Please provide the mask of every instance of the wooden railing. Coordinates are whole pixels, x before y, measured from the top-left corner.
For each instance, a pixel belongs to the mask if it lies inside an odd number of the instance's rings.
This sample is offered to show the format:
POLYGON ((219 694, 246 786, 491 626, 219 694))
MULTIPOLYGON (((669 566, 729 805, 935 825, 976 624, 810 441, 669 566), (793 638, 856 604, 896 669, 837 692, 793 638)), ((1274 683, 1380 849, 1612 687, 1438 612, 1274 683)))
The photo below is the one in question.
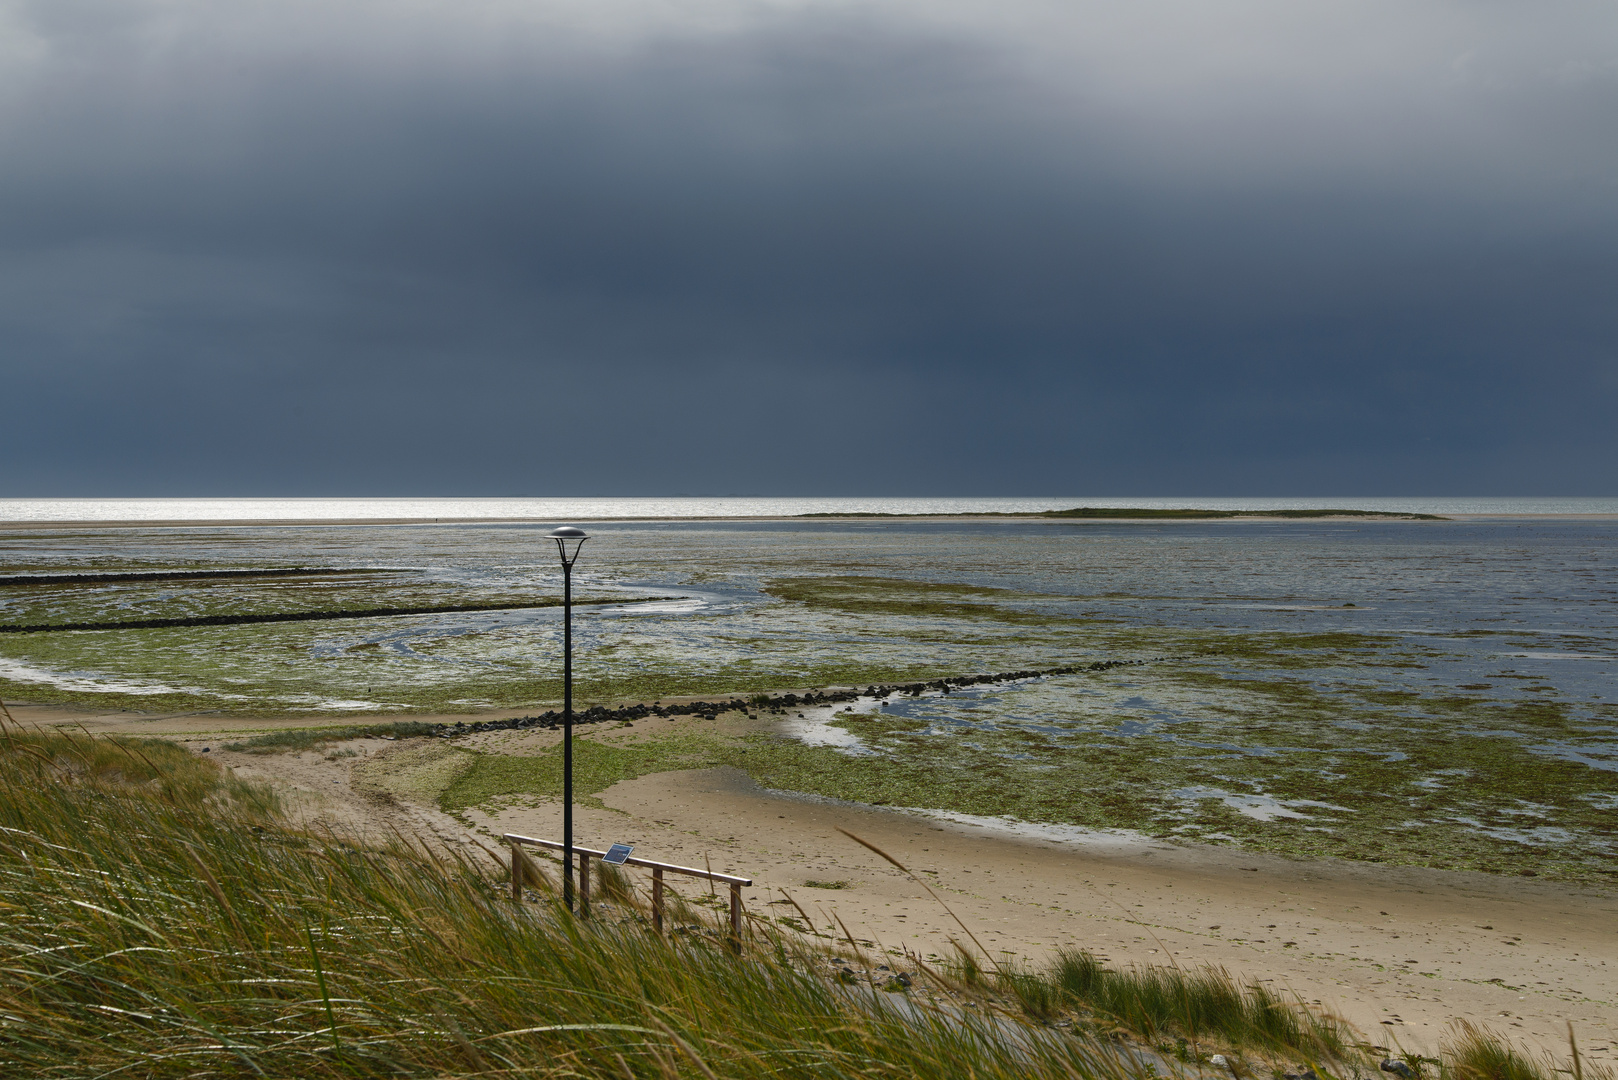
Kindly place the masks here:
MULTIPOLYGON (((629 856, 622 864, 652 869, 652 918, 654 927, 660 934, 663 930, 663 913, 664 873, 670 872, 727 884, 729 889, 729 921, 733 940, 739 943, 741 931, 741 887, 754 884, 751 879, 629 856)), ((524 844, 559 851, 564 850, 563 843, 513 834, 504 834, 501 838, 511 846, 511 892, 514 900, 521 900, 527 860, 522 851, 524 844)), ((581 915, 588 918, 590 905, 589 862, 591 858, 602 859, 607 853, 574 845, 573 849, 579 860, 579 902, 581 915)))

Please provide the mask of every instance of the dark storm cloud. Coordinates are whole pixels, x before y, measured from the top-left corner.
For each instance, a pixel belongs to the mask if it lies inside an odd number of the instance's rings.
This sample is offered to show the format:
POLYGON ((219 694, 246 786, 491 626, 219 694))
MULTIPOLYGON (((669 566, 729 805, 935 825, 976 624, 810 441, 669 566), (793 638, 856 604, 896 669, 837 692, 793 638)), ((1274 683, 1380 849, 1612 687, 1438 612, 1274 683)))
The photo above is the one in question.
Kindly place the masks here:
POLYGON ((1603 5, 1383 4, 921 4, 113 3, 0 3, 0 359, 7 391, 4 494, 874 492, 1612 492, 1618 451, 1618 227, 1618 17, 1603 5))

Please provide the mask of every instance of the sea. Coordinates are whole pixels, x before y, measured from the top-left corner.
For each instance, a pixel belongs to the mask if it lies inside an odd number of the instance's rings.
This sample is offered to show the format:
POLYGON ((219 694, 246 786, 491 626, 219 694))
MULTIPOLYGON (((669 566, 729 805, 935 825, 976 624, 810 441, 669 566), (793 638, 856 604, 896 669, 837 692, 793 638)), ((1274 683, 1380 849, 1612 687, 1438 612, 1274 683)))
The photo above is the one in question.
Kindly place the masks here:
POLYGON ((336 717, 535 711, 553 706, 560 683, 560 612, 560 571, 545 532, 558 523, 587 524, 591 536, 575 573, 575 669, 585 703, 855 685, 971 674, 1082 669, 959 690, 867 699, 847 713, 792 717, 773 737, 744 760, 757 781, 783 790, 1037 828, 1064 828, 1618 885, 1618 498, 777 498, 681 496, 667 498, 2 500, 0 564, 0 697, 20 702, 138 711, 336 717), (1029 512, 1085 506, 1238 510, 1333 508, 1437 515, 1448 520, 1333 519, 1099 520, 927 516, 1029 512), (352 613, 406 608, 419 612, 248 625, 203 625, 205 618, 257 613, 352 613), (194 571, 311 568, 319 575, 185 580, 194 571), (117 623, 191 618, 197 625, 121 629, 117 623))

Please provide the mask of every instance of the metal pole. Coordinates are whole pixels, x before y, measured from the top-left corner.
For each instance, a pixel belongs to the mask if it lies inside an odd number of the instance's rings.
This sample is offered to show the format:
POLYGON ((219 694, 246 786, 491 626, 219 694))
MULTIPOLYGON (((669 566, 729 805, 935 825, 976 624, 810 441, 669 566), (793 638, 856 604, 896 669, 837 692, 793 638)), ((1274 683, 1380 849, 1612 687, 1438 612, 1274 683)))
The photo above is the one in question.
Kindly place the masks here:
POLYGON ((574 876, 572 773, 572 734, 573 716, 572 693, 571 630, 571 563, 564 558, 564 819, 563 823, 564 843, 564 898, 569 911, 574 908, 574 876))
POLYGON ((563 883, 565 904, 571 912, 574 906, 574 871, 572 772, 572 731, 573 723, 572 678, 571 589, 571 571, 583 542, 589 537, 581 530, 571 526, 554 529, 549 535, 555 541, 564 573, 564 780, 563 844, 564 852, 563 883), (565 546, 571 540, 575 544, 571 558, 565 546))

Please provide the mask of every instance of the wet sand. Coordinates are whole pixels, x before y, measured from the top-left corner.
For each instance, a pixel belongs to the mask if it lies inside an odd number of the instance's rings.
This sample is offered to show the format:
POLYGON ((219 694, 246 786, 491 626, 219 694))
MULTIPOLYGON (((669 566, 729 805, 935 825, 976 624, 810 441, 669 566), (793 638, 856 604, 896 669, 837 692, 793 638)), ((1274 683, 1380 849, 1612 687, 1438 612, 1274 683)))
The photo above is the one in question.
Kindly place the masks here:
MULTIPOLYGON (((940 957, 974 937, 988 956, 1040 963, 1062 947, 1089 949, 1114 964, 1214 964, 1338 1012, 1379 1045, 1431 1051, 1456 1017, 1479 1022, 1536 1047, 1564 1053, 1569 1020, 1592 1062, 1618 1063, 1618 894, 1534 880, 1336 861, 1292 860, 1226 848, 1111 837, 1055 839, 758 789, 741 771, 721 769, 661 773, 619 783, 576 812, 576 841, 586 846, 635 843, 636 855, 752 877, 743 897, 750 913, 769 918, 797 915, 791 896, 830 943, 849 933, 864 947, 940 957), (908 876, 838 830, 843 828, 876 845, 915 872, 908 876)), ((353 757, 329 757, 329 750, 262 756, 224 752, 220 743, 248 732, 323 722, 229 719, 199 715, 75 714, 63 709, 12 707, 19 722, 82 723, 92 730, 171 737, 287 794, 294 817, 307 826, 382 840, 395 828, 470 851, 507 831, 559 839, 561 811, 556 800, 532 800, 455 820, 432 802, 429 757, 451 753, 445 745, 358 739, 343 746, 353 757)), ((555 743, 554 732, 494 732, 457 742, 503 753, 528 753, 555 743)), ((588 736, 616 739, 675 729, 659 719, 588 736)))

